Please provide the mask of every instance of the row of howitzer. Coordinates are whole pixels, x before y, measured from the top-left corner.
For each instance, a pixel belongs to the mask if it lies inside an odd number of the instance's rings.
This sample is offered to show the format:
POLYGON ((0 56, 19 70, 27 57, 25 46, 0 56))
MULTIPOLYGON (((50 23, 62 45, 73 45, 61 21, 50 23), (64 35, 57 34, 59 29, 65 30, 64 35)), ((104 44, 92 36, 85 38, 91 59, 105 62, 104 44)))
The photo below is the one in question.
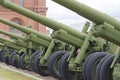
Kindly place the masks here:
POLYGON ((117 78, 119 80, 120 78, 119 74, 115 74, 115 77, 114 74, 114 69, 119 62, 120 52, 119 48, 118 47, 116 47, 120 45, 120 22, 117 20, 92 8, 89 7, 74 0, 51 0, 71 10, 93 22, 92 25, 90 22, 86 22, 81 32, 70 27, 66 25, 53 20, 36 13, 24 8, 17 5, 6 0, 0 0, 0 5, 5 8, 12 10, 27 17, 32 19, 54 30, 50 37, 46 35, 36 31, 30 28, 27 28, 30 26, 22 26, 13 22, 7 20, 1 17, 0 18, 0 22, 10 26, 19 30, 25 33, 25 35, 24 36, 20 36, 0 29, 0 33, 8 36, 12 39, 0 38, 0 47, 1 51, 0 54, 0 58, 1 62, 4 62, 9 65, 26 70, 34 71, 35 72, 43 76, 52 76, 57 79, 60 80, 113 80, 117 78))

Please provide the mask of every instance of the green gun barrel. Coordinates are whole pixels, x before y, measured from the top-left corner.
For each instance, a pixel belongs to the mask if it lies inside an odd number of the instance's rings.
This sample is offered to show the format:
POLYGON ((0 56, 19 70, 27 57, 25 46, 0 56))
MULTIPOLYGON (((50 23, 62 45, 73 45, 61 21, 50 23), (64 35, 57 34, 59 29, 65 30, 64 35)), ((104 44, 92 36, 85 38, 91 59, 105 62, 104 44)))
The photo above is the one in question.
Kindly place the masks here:
POLYGON ((16 44, 16 43, 5 42, 4 45, 10 48, 17 50, 21 50, 23 48, 17 45, 16 44))
POLYGON ((1 22, 15 28, 22 31, 23 32, 27 34, 32 34, 30 33, 34 34, 39 37, 44 39, 48 41, 51 41, 51 38, 46 35, 40 33, 36 31, 26 27, 20 25, 13 22, 7 20, 0 17, 0 22, 1 22))
POLYGON ((29 48, 28 44, 29 45, 27 42, 25 42, 26 39, 21 36, 14 34, 13 33, 2 30, 0 30, 0 33, 10 37, 14 39, 16 39, 16 41, 15 41, 17 45, 18 45, 25 48, 29 48), (22 41, 22 45, 21 43, 22 41))
POLYGON ((19 50, 23 48, 17 45, 16 44, 14 41, 8 39, 2 38, 0 38, 0 42, 4 44, 5 46, 15 49, 19 50), (8 45, 8 43, 9 43, 9 44, 8 45))
POLYGON ((0 5, 4 7, 12 10, 23 15, 32 19, 36 21, 41 23, 42 24, 47 26, 55 30, 57 30, 62 29, 66 31, 70 34, 74 36, 83 40, 84 38, 85 40, 86 35, 77 30, 74 29, 69 27, 69 26, 63 24, 50 19, 39 14, 33 12, 29 10, 17 5, 10 2, 6 0, 0 0, 0 5))
MULTIPOLYGON (((34 42, 36 44, 37 43, 37 44, 40 44, 41 46, 48 47, 49 43, 51 42, 52 38, 44 34, 40 33, 36 31, 26 27, 24 27, 20 25, 10 21, 3 18, 0 18, 0 22, 1 22, 7 25, 11 26, 22 31, 25 32, 25 33, 28 32, 27 34, 28 34, 27 37, 25 39, 22 39, 24 41, 25 40, 25 41, 28 40, 34 42), (26 31, 25 30, 26 30, 26 31), (31 33, 30 33, 31 32, 31 33), (29 34, 28 33, 29 33, 29 34)), ((14 36, 12 34, 10 35, 10 34, 6 34, 7 36, 14 36)), ((17 36, 17 35, 16 35, 17 36)), ((15 37, 15 36, 14 37, 15 37)), ((17 38, 17 37, 16 38, 17 38)))
POLYGON ((76 1, 77 0, 52 0, 63 6, 71 10, 84 17, 93 22, 97 24, 104 24, 102 23, 106 22, 110 24, 120 31, 120 21, 116 20, 116 19, 109 16, 96 10, 85 5, 76 1))
POLYGON ((0 41, 1 43, 8 42, 14 42, 11 40, 0 37, 0 41))
POLYGON ((8 32, 4 30, 0 30, 0 33, 3 34, 4 34, 11 37, 11 38, 24 40, 24 38, 18 35, 8 32))

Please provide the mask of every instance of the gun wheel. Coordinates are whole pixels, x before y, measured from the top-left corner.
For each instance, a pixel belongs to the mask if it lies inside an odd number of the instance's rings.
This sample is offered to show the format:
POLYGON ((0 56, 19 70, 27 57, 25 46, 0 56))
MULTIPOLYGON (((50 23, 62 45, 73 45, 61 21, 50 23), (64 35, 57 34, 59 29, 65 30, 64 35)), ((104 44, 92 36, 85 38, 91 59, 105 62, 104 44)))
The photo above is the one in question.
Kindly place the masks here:
POLYGON ((59 67, 58 67, 61 77, 62 80, 79 80, 77 79, 81 80, 83 79, 80 79, 81 75, 79 73, 68 70, 68 64, 67 60, 69 56, 69 55, 68 51, 67 53, 65 53, 62 57, 59 62, 59 67))
POLYGON ((101 59, 107 55, 109 54, 105 52, 96 52, 88 56, 84 63, 83 68, 83 72, 84 80, 94 80, 95 76, 96 65, 98 64, 101 59))
POLYGON ((17 66, 15 59, 16 52, 12 52, 14 53, 11 53, 9 57, 9 61, 10 65, 11 65, 18 68, 18 64, 17 66))
POLYGON ((11 61, 12 66, 17 67, 15 68, 19 68, 19 66, 17 62, 16 55, 18 54, 13 54, 11 61))
POLYGON ((0 60, 2 63, 2 57, 1 57, 4 50, 0 50, 0 60))
POLYGON ((40 66, 40 62, 39 64, 40 60, 40 57, 42 53, 40 53, 36 56, 35 60, 34 65, 35 72, 43 76, 48 76, 49 74, 47 68, 47 66, 40 66))
POLYGON ((50 57, 48 61, 48 70, 51 76, 55 77, 56 79, 60 79, 60 75, 58 69, 58 63, 61 58, 66 52, 64 51, 58 51, 54 53, 50 56, 50 57))
POLYGON ((21 69, 26 70, 27 69, 25 63, 24 59, 26 54, 27 53, 24 53, 20 56, 19 60, 19 64, 21 68, 21 69))
POLYGON ((106 55, 108 56, 103 57, 99 63, 96 68, 96 80, 99 80, 99 75, 102 63, 110 56, 112 55, 110 54, 106 55))
MULTIPOLYGON (((9 61, 9 57, 7 53, 4 53, 3 57, 3 61, 8 65, 10 65, 9 61)), ((9 53, 9 55, 10 55, 10 54, 9 53)))
POLYGON ((17 61, 17 63, 19 67, 20 68, 24 70, 26 70, 26 68, 24 67, 22 67, 21 62, 20 56, 17 61))
POLYGON ((0 55, 1 61, 2 62, 4 62, 4 58, 3 57, 6 52, 6 50, 3 50, 0 55))
POLYGON ((100 71, 98 77, 99 77, 99 80, 119 80, 120 79, 120 75, 119 75, 120 73, 119 73, 119 67, 120 67, 120 64, 118 64, 116 63, 116 65, 113 68, 110 68, 111 64, 115 56, 115 55, 110 55, 109 57, 106 58, 107 59, 103 58, 104 59, 104 61, 103 60, 101 60, 101 64, 99 63, 99 65, 97 66, 98 67, 100 66, 100 68, 97 68, 97 71, 100 71), (99 69, 99 70, 98 70, 99 69))
POLYGON ((39 51, 35 51, 30 58, 30 59, 29 63, 31 64, 29 64, 33 71, 35 71, 34 68, 34 63, 36 56, 41 52, 39 51))

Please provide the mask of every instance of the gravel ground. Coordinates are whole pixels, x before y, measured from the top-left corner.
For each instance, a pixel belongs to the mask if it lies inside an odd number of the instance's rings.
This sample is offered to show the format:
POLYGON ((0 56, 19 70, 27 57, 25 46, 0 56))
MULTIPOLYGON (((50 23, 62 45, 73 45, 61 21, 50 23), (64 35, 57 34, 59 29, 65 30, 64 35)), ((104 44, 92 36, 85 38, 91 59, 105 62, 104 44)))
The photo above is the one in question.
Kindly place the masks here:
POLYGON ((56 80, 56 79, 50 76, 46 77, 40 76, 42 75, 36 74, 36 73, 31 71, 23 70, 13 67, 9 65, 3 64, 5 63, 0 63, 0 66, 6 69, 20 73, 22 73, 24 75, 32 77, 36 79, 37 80, 56 80))

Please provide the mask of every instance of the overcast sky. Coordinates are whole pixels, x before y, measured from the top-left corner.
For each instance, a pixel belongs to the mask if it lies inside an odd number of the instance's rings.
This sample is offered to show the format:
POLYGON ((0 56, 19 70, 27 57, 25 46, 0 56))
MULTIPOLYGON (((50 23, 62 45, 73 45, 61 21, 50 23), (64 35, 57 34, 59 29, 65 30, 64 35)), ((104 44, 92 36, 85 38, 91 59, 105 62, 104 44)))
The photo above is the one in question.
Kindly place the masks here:
MULTIPOLYGON (((70 25, 74 28, 81 30, 82 28, 82 27, 87 20, 73 12, 54 2, 51 0, 46 0, 47 2, 48 11, 47 12, 47 17, 51 18, 52 19, 56 20, 65 24, 70 25)), ((107 14, 120 20, 120 0, 76 0, 78 1, 85 4, 98 10, 107 14)))

